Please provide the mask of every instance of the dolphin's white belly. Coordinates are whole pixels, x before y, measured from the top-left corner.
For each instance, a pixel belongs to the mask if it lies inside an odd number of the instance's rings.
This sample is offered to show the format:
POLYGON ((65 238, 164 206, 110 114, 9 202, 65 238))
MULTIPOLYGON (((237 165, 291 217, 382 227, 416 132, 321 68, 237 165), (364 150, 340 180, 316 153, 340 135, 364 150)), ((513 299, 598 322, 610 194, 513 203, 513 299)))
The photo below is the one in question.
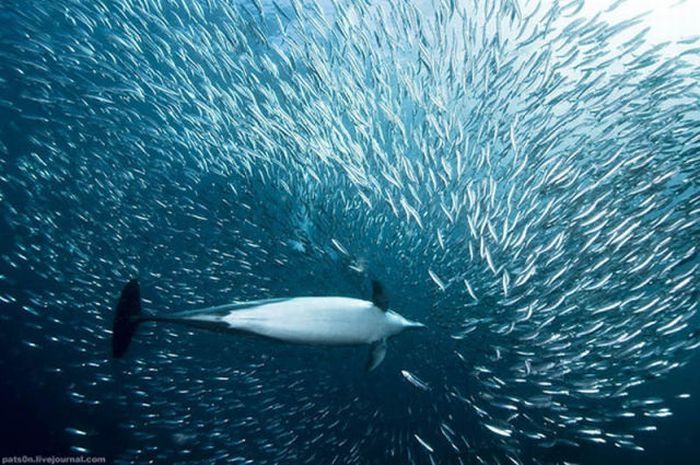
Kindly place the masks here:
POLYGON ((235 310, 219 319, 231 328, 285 341, 298 343, 339 345, 354 344, 367 344, 375 342, 387 336, 391 329, 384 313, 370 302, 358 299, 339 297, 300 297, 262 303, 253 307, 235 310))

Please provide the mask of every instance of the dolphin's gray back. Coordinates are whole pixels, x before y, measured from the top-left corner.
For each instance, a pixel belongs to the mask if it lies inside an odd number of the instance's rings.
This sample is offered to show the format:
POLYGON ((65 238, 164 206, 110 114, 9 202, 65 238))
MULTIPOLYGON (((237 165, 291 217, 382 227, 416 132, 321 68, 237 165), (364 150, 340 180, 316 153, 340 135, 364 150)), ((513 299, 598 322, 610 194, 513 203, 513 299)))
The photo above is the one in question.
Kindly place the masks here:
POLYGON ((264 304, 280 302, 290 300, 290 298, 271 298, 252 301, 232 303, 197 309, 177 312, 169 315, 168 316, 174 319, 180 318, 184 319, 193 317, 210 315, 211 316, 225 316, 234 311, 235 311, 253 308, 264 304))

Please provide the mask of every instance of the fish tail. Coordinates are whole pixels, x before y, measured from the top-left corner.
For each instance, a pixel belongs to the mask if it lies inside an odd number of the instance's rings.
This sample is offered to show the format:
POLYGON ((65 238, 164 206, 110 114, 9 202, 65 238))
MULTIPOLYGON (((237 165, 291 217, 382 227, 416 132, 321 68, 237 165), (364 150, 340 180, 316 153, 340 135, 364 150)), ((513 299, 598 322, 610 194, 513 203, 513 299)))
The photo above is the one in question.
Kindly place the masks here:
POLYGON ((140 288, 137 279, 131 279, 122 289, 116 308, 112 332, 112 354, 114 358, 121 358, 126 352, 128 347, 139 324, 145 320, 142 314, 141 308, 140 288))

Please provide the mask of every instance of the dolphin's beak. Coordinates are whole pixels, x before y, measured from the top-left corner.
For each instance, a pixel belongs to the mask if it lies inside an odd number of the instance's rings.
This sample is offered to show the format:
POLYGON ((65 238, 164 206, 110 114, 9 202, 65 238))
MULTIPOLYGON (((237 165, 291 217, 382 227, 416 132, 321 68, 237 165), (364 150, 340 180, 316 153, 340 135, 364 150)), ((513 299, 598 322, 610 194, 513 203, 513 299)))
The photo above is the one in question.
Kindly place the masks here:
POLYGON ((427 328, 426 325, 423 324, 419 322, 409 321, 408 322, 407 328, 410 329, 416 329, 427 328))

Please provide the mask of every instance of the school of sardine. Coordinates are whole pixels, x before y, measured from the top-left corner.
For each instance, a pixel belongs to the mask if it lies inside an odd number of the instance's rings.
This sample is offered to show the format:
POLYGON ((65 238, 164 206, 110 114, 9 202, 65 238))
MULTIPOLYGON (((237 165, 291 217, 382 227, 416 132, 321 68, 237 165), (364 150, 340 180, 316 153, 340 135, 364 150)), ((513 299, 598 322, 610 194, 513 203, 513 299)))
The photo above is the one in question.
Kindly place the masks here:
POLYGON ((332 0, 328 2, 189 0, 29 0, 4 4, 0 16, 15 27, 0 32, 0 111, 5 115, 0 150, 0 210, 14 237, 2 258, 3 320, 22 324, 23 350, 51 360, 34 371, 37 382, 62 384, 74 415, 63 431, 77 453, 94 452, 100 432, 89 426, 92 418, 118 413, 120 433, 129 438, 116 463, 148 460, 177 464, 199 457, 210 463, 300 464, 437 463, 547 463, 536 451, 594 443, 641 452, 636 438, 653 432, 671 412, 664 398, 637 395, 638 388, 684 366, 699 346, 698 318, 700 210, 700 36, 673 43, 649 43, 644 15, 616 23, 579 14, 584 1, 452 0, 409 2, 332 0), (392 309, 427 325, 430 331, 396 340, 382 368, 368 375, 362 371, 363 354, 342 350, 320 354, 169 328, 144 328, 129 364, 116 369, 108 351, 114 298, 120 285, 132 275, 141 278, 145 306, 175 311, 204 305, 291 295, 348 295, 366 298, 366 275, 380 276, 389 291, 392 309))

